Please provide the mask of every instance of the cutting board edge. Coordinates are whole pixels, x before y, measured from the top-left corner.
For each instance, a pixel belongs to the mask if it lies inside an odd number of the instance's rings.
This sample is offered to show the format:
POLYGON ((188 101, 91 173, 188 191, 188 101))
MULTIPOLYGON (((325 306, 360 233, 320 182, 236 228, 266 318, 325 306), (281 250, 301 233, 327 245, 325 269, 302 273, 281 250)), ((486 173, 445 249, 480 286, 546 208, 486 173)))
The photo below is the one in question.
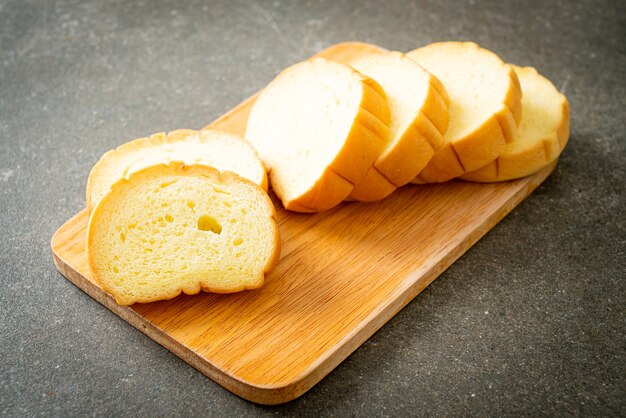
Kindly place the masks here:
MULTIPOLYGON (((162 346, 218 384, 226 388, 233 393, 245 399, 258 403, 273 404, 261 401, 269 397, 262 393, 268 391, 273 394, 276 388, 256 386, 240 380, 215 366, 207 359, 170 336, 140 315, 130 307, 117 304, 114 298, 102 290, 96 285, 71 267, 55 249, 55 234, 52 241, 52 253, 54 262, 57 269, 67 280, 126 322, 162 346), (254 396, 247 396, 250 391, 255 392, 254 396)), ((71 222, 73 217, 57 230, 61 231, 65 225, 71 222)))
POLYGON ((294 397, 278 403, 283 403, 295 399, 305 393, 320 381, 392 318, 427 287, 475 244, 517 206, 522 202, 548 178, 556 168, 558 161, 554 161, 538 172, 528 177, 529 181, 514 194, 505 205, 501 206, 461 241, 442 257, 434 262, 425 272, 421 272, 417 280, 410 280, 415 271, 408 274, 406 278, 397 289, 388 296, 387 301, 360 322, 351 333, 347 335, 315 362, 296 379, 294 379, 293 384, 311 380, 299 394, 294 397), (316 374, 319 370, 324 373, 316 374))
MULTIPOLYGON (((86 209, 83 209, 73 216, 55 231, 50 242, 54 264, 61 275, 92 298, 126 322, 165 348, 215 382, 236 395, 253 402, 268 405, 272 405, 284 403, 299 397, 320 380, 312 381, 307 387, 302 385, 303 381, 300 377, 287 384, 273 385, 257 385, 238 378, 215 366, 205 357, 173 338, 140 315, 130 307, 117 304, 115 299, 77 271, 69 264, 57 250, 59 244, 57 243, 60 233, 80 217, 86 215, 86 209)), ((324 376, 329 373, 332 369, 326 372, 324 376)))
POLYGON ((113 298, 70 266, 56 250, 58 234, 78 217, 85 216, 86 208, 79 212, 62 225, 52 237, 51 246, 54 262, 58 271, 68 280, 98 302, 140 331, 214 381, 240 397, 259 404, 272 405, 289 402, 304 394, 327 375, 412 300, 519 204, 547 179, 556 166, 555 162, 536 174, 510 198, 508 202, 497 209, 469 234, 442 257, 434 262, 417 280, 411 280, 412 272, 395 291, 390 294, 385 303, 363 320, 353 330, 315 362, 299 376, 284 384, 262 386, 242 380, 213 365, 209 360, 170 336, 135 312, 132 308, 118 305, 113 298))

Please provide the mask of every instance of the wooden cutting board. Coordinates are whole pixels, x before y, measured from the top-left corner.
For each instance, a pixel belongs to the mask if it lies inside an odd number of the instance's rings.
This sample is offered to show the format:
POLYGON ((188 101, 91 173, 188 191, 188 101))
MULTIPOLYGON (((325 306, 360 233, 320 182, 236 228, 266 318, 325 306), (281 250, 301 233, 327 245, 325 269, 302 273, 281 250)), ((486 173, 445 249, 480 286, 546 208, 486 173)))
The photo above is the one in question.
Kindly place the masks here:
MULTIPOLYGON (((84 209, 57 230, 52 239, 53 256, 58 270, 73 283, 115 313, 221 385, 243 398, 262 404, 278 404, 297 398, 317 383, 429 284, 538 186, 555 169, 553 165, 532 176, 520 180, 495 184, 477 184, 455 181, 438 185, 406 186, 380 203, 347 203, 322 214, 301 214, 285 212, 275 199, 283 247, 281 260, 261 289, 228 295, 201 294, 194 296, 179 296, 173 300, 125 307, 120 306, 94 282, 88 268, 85 246, 88 215, 84 209)), ((208 126, 242 134, 254 96, 208 126)), ((368 52, 372 47, 365 44, 347 43, 333 46, 318 54, 337 61, 368 52)))

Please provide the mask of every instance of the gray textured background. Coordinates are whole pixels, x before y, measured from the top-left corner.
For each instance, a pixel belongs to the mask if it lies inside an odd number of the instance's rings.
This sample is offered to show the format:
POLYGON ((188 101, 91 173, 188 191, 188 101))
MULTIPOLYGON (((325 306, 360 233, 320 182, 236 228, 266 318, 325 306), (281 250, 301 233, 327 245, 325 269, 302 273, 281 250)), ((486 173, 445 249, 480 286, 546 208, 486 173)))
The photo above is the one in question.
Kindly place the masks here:
POLYGON ((296 415, 626 415, 625 208, 626 2, 602 2, 408 1, 362 2, 260 2, 38 1, 0 1, 0 281, 0 415, 241 415, 290 413, 296 415), (103 152, 129 139, 166 129, 201 127, 265 85, 281 69, 335 42, 360 40, 403 51, 437 40, 473 40, 499 53, 506 61, 535 66, 569 96, 572 112, 572 137, 554 176, 340 366, 302 398, 281 407, 260 407, 237 398, 125 323, 64 279, 54 268, 48 243, 55 229, 84 206, 83 193, 89 169, 103 152))

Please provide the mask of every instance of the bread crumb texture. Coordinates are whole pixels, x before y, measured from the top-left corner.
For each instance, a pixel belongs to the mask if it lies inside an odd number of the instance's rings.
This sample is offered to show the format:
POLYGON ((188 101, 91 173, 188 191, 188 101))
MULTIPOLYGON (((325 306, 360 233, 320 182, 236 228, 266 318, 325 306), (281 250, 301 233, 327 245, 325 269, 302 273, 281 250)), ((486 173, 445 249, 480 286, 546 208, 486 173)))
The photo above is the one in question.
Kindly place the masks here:
POLYGON ((179 161, 144 168, 117 182, 95 207, 90 217, 87 248, 90 267, 94 277, 104 290, 112 294, 120 305, 130 305, 136 302, 148 302, 173 298, 183 292, 190 295, 201 292, 228 293, 261 287, 265 276, 279 260, 280 244, 274 208, 267 194, 257 185, 230 172, 220 174, 216 169, 202 165, 186 165, 179 161))

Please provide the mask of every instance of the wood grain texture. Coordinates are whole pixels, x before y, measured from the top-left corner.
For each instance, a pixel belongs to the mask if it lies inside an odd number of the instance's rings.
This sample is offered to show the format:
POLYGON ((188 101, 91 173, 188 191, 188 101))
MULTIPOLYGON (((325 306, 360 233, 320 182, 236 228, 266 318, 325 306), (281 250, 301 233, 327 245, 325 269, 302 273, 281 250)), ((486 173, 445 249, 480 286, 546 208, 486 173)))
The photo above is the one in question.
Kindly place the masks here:
MULTIPOLYGON (((88 268, 85 246, 88 215, 84 209, 59 229, 52 239, 53 256, 59 271, 77 286, 118 315, 218 383, 241 397, 261 404, 276 404, 286 402, 303 394, 326 375, 430 283, 539 185, 554 170, 554 164, 532 176, 515 181, 493 184, 478 184, 455 181, 442 184, 404 187, 385 200, 377 203, 345 203, 330 211, 319 214, 286 213, 275 199, 277 214, 283 245, 281 260, 262 288, 230 295, 201 294, 194 296, 181 296, 168 301, 122 307, 94 283, 88 268)), ((242 134, 254 96, 212 123, 210 127, 242 134)), ((325 57, 352 57, 366 52, 370 46, 348 43, 334 46, 322 52, 325 57)))

